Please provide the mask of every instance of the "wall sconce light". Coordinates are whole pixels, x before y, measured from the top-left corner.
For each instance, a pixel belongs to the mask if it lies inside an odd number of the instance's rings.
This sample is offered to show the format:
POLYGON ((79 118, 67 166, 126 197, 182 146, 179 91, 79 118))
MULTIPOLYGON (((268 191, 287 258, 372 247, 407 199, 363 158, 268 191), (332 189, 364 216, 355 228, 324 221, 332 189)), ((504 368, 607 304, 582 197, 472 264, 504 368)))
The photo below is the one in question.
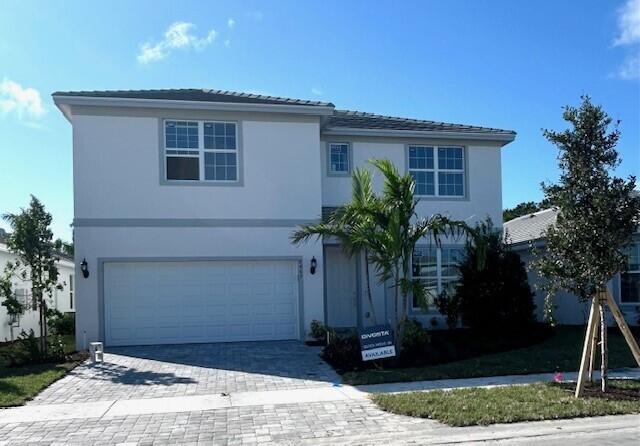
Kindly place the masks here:
POLYGON ((310 272, 312 275, 315 274, 317 266, 317 261, 315 257, 315 256, 311 258, 310 265, 310 272))
POLYGON ((84 258, 80 265, 80 267, 82 274, 84 278, 88 278, 89 276, 88 264, 86 260, 86 258, 84 258))

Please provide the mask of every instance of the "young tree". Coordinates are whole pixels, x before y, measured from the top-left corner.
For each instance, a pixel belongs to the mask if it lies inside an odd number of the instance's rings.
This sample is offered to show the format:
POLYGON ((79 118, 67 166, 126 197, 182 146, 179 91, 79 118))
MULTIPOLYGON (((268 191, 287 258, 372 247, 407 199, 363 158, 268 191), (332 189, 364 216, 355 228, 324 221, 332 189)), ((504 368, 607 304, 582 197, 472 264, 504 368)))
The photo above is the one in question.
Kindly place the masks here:
MULTIPOLYGON (((420 302, 426 302, 427 290, 420 281, 413 278, 411 272, 411 261, 416 244, 426 238, 439 245, 444 238, 474 235, 474 231, 465 222, 453 220, 439 214, 424 218, 418 216, 416 210, 418 200, 414 197, 415 181, 411 175, 401 175, 390 160, 371 160, 371 164, 381 172, 384 178, 383 192, 380 196, 368 192, 366 202, 348 204, 345 208, 353 210, 351 221, 358 222, 348 227, 341 226, 345 222, 335 218, 331 231, 323 232, 327 228, 322 225, 303 226, 295 232, 292 238, 295 243, 305 240, 314 235, 334 235, 338 233, 349 233, 348 242, 356 246, 366 247, 370 261, 375 268, 380 283, 390 282, 393 287, 394 318, 392 324, 396 337, 396 349, 400 351, 406 322, 408 318, 409 300, 413 296, 420 302)), ((357 168, 353 183, 361 182, 363 174, 357 168)), ((365 175, 369 182, 365 187, 370 189, 370 176, 365 175)), ((354 190, 363 186, 354 184, 354 190)))
MULTIPOLYGON (((2 217, 10 224, 12 231, 7 240, 7 245, 11 251, 17 255, 18 259, 11 267, 11 274, 17 274, 20 278, 29 282, 31 286, 31 295, 33 302, 33 307, 39 311, 40 345, 42 353, 47 355, 47 301, 56 289, 61 289, 62 285, 58 283, 58 271, 56 263, 59 259, 55 256, 55 249, 52 232, 50 228, 51 216, 38 199, 32 196, 29 207, 16 214, 7 214, 2 217)), ((13 304, 3 292, 3 305, 13 304)))
MULTIPOLYGON (((540 275, 547 279, 547 300, 551 299, 558 289, 565 289, 578 296, 581 301, 592 300, 592 311, 595 316, 599 311, 601 334, 602 370, 602 391, 606 390, 607 349, 606 338, 605 301, 609 304, 624 334, 626 325, 618 320, 616 313, 617 307, 607 294, 607 284, 614 276, 625 269, 625 249, 629 244, 638 225, 640 213, 640 197, 634 191, 636 179, 632 176, 625 180, 614 176, 610 173, 620 162, 615 147, 620 136, 617 125, 610 129, 612 120, 601 107, 593 104, 586 95, 578 108, 567 106, 562 117, 570 124, 570 128, 561 132, 546 130, 543 135, 558 148, 561 174, 558 184, 542 184, 546 199, 560 208, 557 222, 546 231, 546 247, 538 256, 534 264, 540 275)), ((588 331, 583 358, 591 351, 588 331)), ((594 315, 590 319, 589 328, 595 319, 594 315)), ((633 339, 626 338, 631 347, 633 339)), ((576 393, 580 393, 580 384, 576 393)))

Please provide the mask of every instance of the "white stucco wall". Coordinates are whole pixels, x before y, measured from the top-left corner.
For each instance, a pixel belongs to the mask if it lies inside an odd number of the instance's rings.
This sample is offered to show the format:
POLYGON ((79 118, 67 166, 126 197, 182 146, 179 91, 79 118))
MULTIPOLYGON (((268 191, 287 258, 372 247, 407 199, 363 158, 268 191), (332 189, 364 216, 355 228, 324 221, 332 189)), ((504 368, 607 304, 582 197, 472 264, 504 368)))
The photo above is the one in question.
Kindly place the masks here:
MULTIPOLYGON (((374 174, 374 189, 378 192, 382 191, 383 177, 367 162, 374 158, 389 159, 397 166, 400 172, 407 172, 406 144, 443 145, 465 146, 467 159, 466 165, 467 193, 464 199, 428 198, 421 199, 417 207, 418 214, 425 217, 439 212, 455 219, 463 220, 472 225, 490 216, 496 226, 500 226, 502 221, 501 162, 501 148, 496 145, 473 143, 460 141, 424 140, 398 140, 387 138, 368 139, 361 137, 322 137, 320 148, 322 163, 322 184, 323 206, 335 207, 341 205, 351 200, 351 176, 329 176, 327 166, 328 142, 346 142, 350 144, 353 167, 368 167, 374 174)), ((372 267, 370 274, 370 279, 372 290, 372 298, 378 324, 388 322, 394 311, 391 287, 380 284, 372 267)), ((361 319, 363 325, 372 325, 371 310, 366 292, 364 267, 360 270, 362 312, 361 319)), ((437 321, 439 329, 446 327, 445 318, 434 308, 426 313, 411 311, 412 315, 426 326, 432 327, 432 320, 437 321)), ((443 243, 464 244, 462 240, 452 240, 443 243)))
POLYGON ((99 259, 147 258, 152 259, 182 258, 187 259, 230 257, 301 257, 303 264, 303 328, 307 330, 312 319, 324 319, 323 294, 323 253, 320 243, 311 243, 297 247, 291 244, 289 238, 295 226, 274 226, 273 220, 309 221, 317 219, 321 213, 321 192, 319 142, 319 117, 173 110, 111 110, 83 108, 73 115, 75 219, 152 219, 156 222, 143 227, 100 226, 92 223, 88 226, 76 225, 74 234, 77 263, 86 258, 91 274, 85 280, 77 270, 77 348, 86 348, 85 343, 102 339, 102 309, 100 301, 100 276, 99 259), (243 186, 171 185, 161 184, 161 127, 163 119, 217 119, 238 121, 243 186), (191 225, 176 227, 175 219, 213 220, 203 226, 191 225), (309 262, 315 255, 319 266, 315 275, 309 274, 309 262), (220 226, 220 220, 250 220, 249 226, 238 223, 220 226))
MULTIPOLYGON (((101 259, 141 259, 245 257, 301 257, 303 262, 303 323, 306 330, 313 319, 324 320, 322 248, 318 242, 296 247, 291 245, 289 238, 294 228, 274 225, 273 220, 307 221, 318 219, 322 206, 337 206, 349 201, 351 194, 351 177, 329 177, 326 166, 326 141, 321 137, 319 117, 278 114, 155 109, 134 109, 74 106, 72 110, 74 155, 75 246, 77 263, 86 258, 91 275, 85 280, 77 270, 77 348, 85 348, 85 342, 102 339, 102 309, 100 299, 101 259), (161 148, 163 119, 223 120, 238 122, 240 163, 242 186, 164 185, 161 165, 164 161, 161 148), (177 219, 212 220, 212 224, 175 224, 177 219), (315 256, 320 267, 314 276, 309 274, 309 260, 315 256), (146 220, 144 225, 123 226, 123 219, 146 220), (248 226, 241 223, 219 224, 221 220, 234 221, 252 221, 248 226)), ((353 162, 354 166, 365 166, 370 158, 389 158, 402 170, 406 170, 405 144, 410 143, 463 145, 467 155, 467 196, 463 199, 426 199, 419 202, 418 211, 422 216, 440 212, 472 224, 489 216, 498 224, 501 220, 501 181, 500 148, 487 142, 472 144, 459 141, 415 140, 358 137, 337 139, 352 143, 353 162)), ((378 322, 385 321, 385 290, 374 277, 372 284, 378 322)), ((381 190, 382 179, 378 173, 373 180, 376 189, 381 190)), ((363 313, 370 311, 363 294, 363 313)))
POLYGON ((155 116, 129 117, 77 115, 73 117, 75 218, 244 218, 315 219, 321 213, 321 194, 318 146, 319 120, 311 118, 293 121, 258 120, 259 116, 200 113, 190 113, 191 119, 222 119, 238 121, 241 134, 241 151, 244 186, 210 186, 160 185, 160 127, 162 116, 169 118, 181 114, 171 111, 161 111, 155 116))
POLYGON ((351 178, 347 176, 331 176, 327 174, 327 141, 346 142, 351 144, 353 167, 369 167, 374 173, 374 187, 377 192, 381 191, 383 180, 380 174, 367 162, 374 158, 389 159, 397 166, 400 172, 407 172, 406 151, 406 144, 445 145, 465 146, 467 159, 467 197, 461 199, 455 198, 422 198, 417 209, 419 215, 426 216, 436 213, 444 213, 455 219, 465 220, 472 224, 489 216, 497 226, 502 224, 501 160, 501 148, 495 145, 456 141, 422 140, 418 141, 381 138, 376 140, 344 137, 345 138, 324 138, 321 142, 323 206, 339 206, 351 200, 351 178))
MULTIPOLYGON (((5 306, 0 306, 0 342, 15 339, 23 330, 26 332, 33 329, 37 336, 40 331, 38 320, 38 312, 29 309, 20 317, 18 325, 10 325, 5 306)), ((66 260, 62 260, 58 262, 59 282, 63 287, 62 291, 57 289, 47 303, 64 313, 66 312, 75 311, 75 309, 70 307, 70 295, 69 276, 74 273, 73 263, 66 260)), ((0 243, 0 274, 3 273, 7 262, 15 262, 16 256, 6 250, 4 245, 0 243)), ((16 276, 13 281, 13 286, 14 290, 21 289, 26 289, 29 297, 31 295, 29 282, 25 281, 16 276)))

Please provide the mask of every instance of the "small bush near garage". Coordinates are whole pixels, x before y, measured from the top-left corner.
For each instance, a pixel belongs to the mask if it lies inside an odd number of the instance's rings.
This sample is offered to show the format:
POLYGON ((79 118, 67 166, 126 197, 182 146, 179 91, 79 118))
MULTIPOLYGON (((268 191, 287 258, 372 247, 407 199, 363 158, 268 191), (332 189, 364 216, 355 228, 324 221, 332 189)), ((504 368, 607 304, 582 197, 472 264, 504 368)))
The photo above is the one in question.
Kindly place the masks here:
POLYGON ((50 332, 54 334, 61 335, 75 335, 75 313, 72 312, 64 313, 54 309, 52 310, 48 310, 47 324, 50 332))
POLYGON ((48 337, 47 342, 48 346, 47 353, 42 352, 40 346, 40 340, 35 335, 32 329, 28 333, 23 331, 16 340, 4 344, 0 350, 0 364, 9 367, 18 367, 31 364, 52 363, 66 360, 68 350, 65 340, 62 336, 55 334, 48 337))
POLYGON ((40 351, 40 340, 31 332, 22 334, 16 341, 0 343, 0 407, 21 405, 37 394, 56 380, 62 377, 86 358, 86 354, 74 353, 74 336, 63 336, 55 335, 49 336, 48 356, 42 355, 40 351))

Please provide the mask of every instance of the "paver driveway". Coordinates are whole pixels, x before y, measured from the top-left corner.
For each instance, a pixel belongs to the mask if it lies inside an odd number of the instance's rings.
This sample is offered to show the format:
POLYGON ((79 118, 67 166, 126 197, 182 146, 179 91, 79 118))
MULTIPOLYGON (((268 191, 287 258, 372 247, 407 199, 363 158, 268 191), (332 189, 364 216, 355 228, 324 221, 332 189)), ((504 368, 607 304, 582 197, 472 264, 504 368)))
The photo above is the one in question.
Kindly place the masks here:
POLYGON ((297 389, 311 387, 329 386, 340 381, 339 376, 318 356, 319 350, 296 341, 246 342, 239 343, 125 347, 107 349, 104 363, 81 365, 37 396, 30 404, 51 404, 123 399, 215 394, 240 392, 297 389))

